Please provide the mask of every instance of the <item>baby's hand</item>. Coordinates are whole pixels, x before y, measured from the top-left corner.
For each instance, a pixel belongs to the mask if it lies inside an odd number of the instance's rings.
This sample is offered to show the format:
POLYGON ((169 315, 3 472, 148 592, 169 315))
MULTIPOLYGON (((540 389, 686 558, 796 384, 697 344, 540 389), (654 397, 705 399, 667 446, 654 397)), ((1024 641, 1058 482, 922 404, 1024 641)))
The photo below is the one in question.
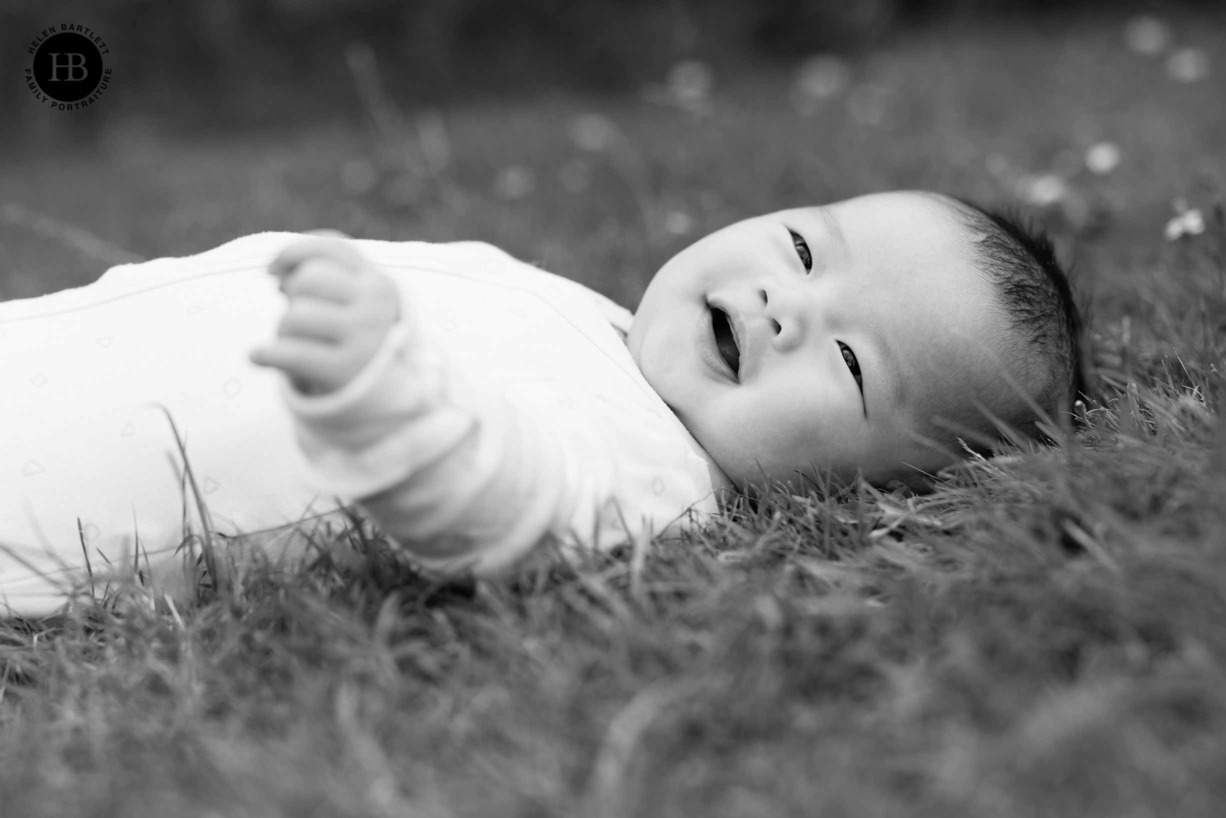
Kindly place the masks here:
POLYGON ((372 267, 348 242, 334 237, 306 238, 287 247, 269 266, 269 272, 281 279, 281 289, 288 297, 288 308, 279 325, 276 338, 269 344, 251 351, 250 360, 257 365, 273 367, 287 374, 296 389, 305 394, 323 394, 335 391, 346 385, 367 365, 382 344, 388 330, 399 320, 398 292, 390 278, 372 267))

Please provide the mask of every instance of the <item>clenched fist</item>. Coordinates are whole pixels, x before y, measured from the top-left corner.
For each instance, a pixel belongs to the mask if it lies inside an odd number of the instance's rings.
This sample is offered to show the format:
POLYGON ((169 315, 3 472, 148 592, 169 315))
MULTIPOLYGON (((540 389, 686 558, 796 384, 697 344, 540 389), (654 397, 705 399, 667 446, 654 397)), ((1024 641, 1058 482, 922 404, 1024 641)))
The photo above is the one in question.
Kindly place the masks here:
POLYGON ((254 349, 249 358, 256 365, 272 367, 286 373, 295 389, 306 395, 326 394, 343 388, 370 362, 391 327, 400 319, 397 288, 388 277, 373 267, 343 238, 315 237, 299 240, 282 251, 269 267, 269 272, 281 279, 280 289, 288 296, 288 306, 272 343, 254 349))

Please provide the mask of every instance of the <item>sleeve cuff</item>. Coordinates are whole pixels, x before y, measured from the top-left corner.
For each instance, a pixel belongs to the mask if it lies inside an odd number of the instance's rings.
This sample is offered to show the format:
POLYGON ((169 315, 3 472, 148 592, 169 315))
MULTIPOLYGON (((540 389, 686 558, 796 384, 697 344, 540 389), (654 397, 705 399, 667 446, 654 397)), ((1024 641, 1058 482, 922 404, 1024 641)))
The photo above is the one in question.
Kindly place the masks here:
POLYGON ((294 388, 286 377, 282 383, 282 396, 287 406, 295 416, 305 421, 318 421, 354 412, 376 388, 383 379, 396 358, 405 354, 413 335, 403 315, 401 320, 392 326, 386 335, 383 343, 369 362, 353 379, 339 390, 320 395, 307 395, 294 388))
POLYGON ((321 491, 356 500, 388 489, 446 454, 473 431, 477 419, 468 402, 454 393, 462 390, 440 350, 426 348, 413 315, 404 308, 401 320, 392 326, 370 362, 350 382, 337 391, 321 395, 305 395, 296 391, 286 378, 281 385, 281 394, 294 419, 297 441, 310 466, 313 482, 321 491))

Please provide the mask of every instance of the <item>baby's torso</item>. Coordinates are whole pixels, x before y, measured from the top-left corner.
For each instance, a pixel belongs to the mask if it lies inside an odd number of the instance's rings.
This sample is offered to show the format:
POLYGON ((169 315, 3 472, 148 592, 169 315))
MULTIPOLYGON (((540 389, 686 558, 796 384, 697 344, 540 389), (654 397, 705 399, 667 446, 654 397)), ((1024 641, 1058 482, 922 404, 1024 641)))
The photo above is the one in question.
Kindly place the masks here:
MULTIPOLYGON (((79 418, 80 399, 91 393, 94 405, 172 400, 181 392, 237 397, 251 384, 268 385, 279 376, 248 363, 247 352, 271 338, 286 304, 273 278, 265 273, 268 262, 298 234, 268 233, 242 238, 200 255, 113 268, 93 284, 32 299, 0 303, 0 360, 17 383, 8 390, 6 405, 29 408, 35 404, 50 412, 79 418)), ((637 369, 623 342, 631 314, 602 296, 575 283, 525 264, 489 245, 477 243, 437 244, 354 240, 364 257, 408 291, 416 322, 428 341, 461 365, 506 385, 562 377, 581 390, 616 393, 655 412, 663 406, 637 369)))
MULTIPOLYGON (((0 596, 27 613, 63 596, 35 572, 79 561, 82 547, 113 563, 129 558, 137 542, 153 556, 172 552, 199 513, 174 433, 182 439, 195 486, 218 531, 242 533, 271 528, 317 514, 326 515, 348 499, 317 496, 279 394, 281 374, 251 365, 247 354, 272 336, 286 304, 266 266, 296 234, 258 234, 186 259, 166 259, 111 269, 95 284, 34 299, 0 303, 0 430, 0 533, 0 543, 20 558, 0 558, 0 596)), ((696 475, 705 469, 686 431, 643 379, 622 341, 630 314, 582 286, 523 264, 491 246, 472 243, 445 245, 357 241, 358 250, 406 292, 424 341, 481 382, 517 397, 529 408, 544 400, 581 415, 599 404, 616 407, 617 425, 651 424, 666 430, 678 446, 670 457, 686 459, 696 475)))
POLYGON ((623 341, 631 317, 627 311, 585 287, 519 261, 491 245, 476 243, 442 245, 356 241, 364 257, 397 282, 429 347, 444 351, 451 362, 505 387, 555 380, 565 380, 574 391, 617 395, 618 399, 654 412, 665 407, 641 375, 623 341))

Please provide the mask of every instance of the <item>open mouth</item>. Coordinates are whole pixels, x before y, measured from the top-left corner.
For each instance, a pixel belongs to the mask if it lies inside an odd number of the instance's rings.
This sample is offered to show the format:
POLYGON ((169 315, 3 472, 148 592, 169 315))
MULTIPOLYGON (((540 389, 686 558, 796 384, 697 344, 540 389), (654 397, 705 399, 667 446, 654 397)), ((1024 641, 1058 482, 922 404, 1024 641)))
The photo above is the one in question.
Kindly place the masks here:
POLYGON ((739 367, 740 353, 728 314, 718 307, 711 306, 712 324, 716 345, 720 355, 733 373, 739 375, 739 367))

